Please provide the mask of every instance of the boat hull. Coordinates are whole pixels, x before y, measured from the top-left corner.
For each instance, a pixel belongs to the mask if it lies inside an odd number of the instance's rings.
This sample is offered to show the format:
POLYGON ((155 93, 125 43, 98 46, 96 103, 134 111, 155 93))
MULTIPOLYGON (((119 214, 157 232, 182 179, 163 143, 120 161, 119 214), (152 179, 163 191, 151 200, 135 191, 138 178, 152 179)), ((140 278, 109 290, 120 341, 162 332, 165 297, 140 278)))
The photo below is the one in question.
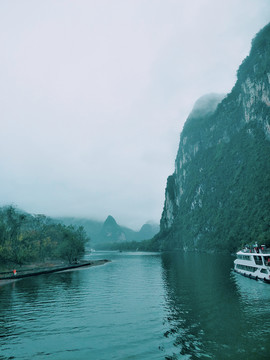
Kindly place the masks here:
POLYGON ((266 282, 264 283, 270 284, 270 280, 265 277, 264 278, 256 276, 252 274, 249 274, 244 272, 238 271, 240 270, 233 269, 233 271, 237 274, 241 275, 250 279, 256 280, 256 281, 260 280, 266 282))

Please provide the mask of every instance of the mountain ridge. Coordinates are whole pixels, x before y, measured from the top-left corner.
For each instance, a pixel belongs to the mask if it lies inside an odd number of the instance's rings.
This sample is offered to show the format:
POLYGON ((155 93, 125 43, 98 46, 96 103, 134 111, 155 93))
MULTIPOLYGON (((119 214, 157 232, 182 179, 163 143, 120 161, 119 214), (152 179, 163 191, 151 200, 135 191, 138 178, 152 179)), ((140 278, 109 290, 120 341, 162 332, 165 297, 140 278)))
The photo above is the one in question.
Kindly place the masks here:
POLYGON ((253 241, 270 242, 270 194, 269 190, 270 184, 270 62, 270 24, 263 28, 253 40, 250 54, 242 63, 237 72, 238 77, 235 85, 230 93, 223 98, 212 94, 208 99, 209 105, 209 111, 201 111, 196 107, 203 97, 197 101, 182 130, 179 146, 175 162, 175 172, 168 177, 163 211, 160 223, 160 233, 153 239, 153 246, 158 249, 167 249, 212 250, 218 248, 229 251, 235 250, 242 242, 253 241))
POLYGON ((139 242, 150 239, 158 233, 159 229, 159 225, 154 223, 148 222, 142 225, 139 231, 135 231, 127 227, 118 224, 112 215, 108 215, 104 222, 92 220, 87 218, 65 217, 54 218, 54 221, 58 221, 64 225, 68 225, 83 226, 87 234, 91 240, 91 246, 97 248, 103 248, 112 244, 122 243, 135 241, 139 242))

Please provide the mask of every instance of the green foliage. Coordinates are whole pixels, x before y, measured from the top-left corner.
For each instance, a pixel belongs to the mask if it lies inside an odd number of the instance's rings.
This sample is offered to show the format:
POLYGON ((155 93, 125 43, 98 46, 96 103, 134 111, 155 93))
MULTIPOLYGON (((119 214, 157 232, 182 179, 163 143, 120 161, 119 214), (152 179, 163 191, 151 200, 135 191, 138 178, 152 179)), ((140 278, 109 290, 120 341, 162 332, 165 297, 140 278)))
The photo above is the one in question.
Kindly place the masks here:
POLYGON ((99 249, 103 249, 117 251, 159 251, 159 247, 158 246, 154 246, 153 242, 150 238, 149 240, 137 241, 127 241, 119 243, 106 243, 99 246, 99 249))
POLYGON ((256 242, 270 246, 270 142, 266 139, 263 131, 259 128, 254 126, 252 130, 253 137, 246 131, 251 128, 249 124, 233 136, 229 143, 220 143, 216 146, 198 152, 188 166, 188 172, 187 185, 181 199, 177 217, 172 228, 166 233, 159 234, 160 249, 169 249, 182 248, 206 250, 218 249, 219 250, 234 251, 243 244, 256 242), (200 196, 202 206, 191 207, 196 191, 201 185, 203 190, 200 196), (197 171, 201 167, 202 171, 197 171))
POLYGON ((28 262, 39 261, 44 261, 47 259, 63 259, 72 262, 78 259, 83 255, 85 243, 89 240, 86 235, 85 231, 82 227, 76 228, 60 224, 56 224, 44 215, 38 215, 34 216, 17 210, 14 207, 11 206, 0 209, 0 262, 3 264, 16 264, 21 265, 28 262))
POLYGON ((207 251, 219 250, 232 252, 244 244, 256 242, 270 246, 270 147, 269 134, 267 130, 270 118, 270 107, 266 100, 269 92, 270 54, 270 23, 260 32, 254 40, 250 55, 239 68, 237 82, 231 93, 220 103, 215 112, 211 115, 191 117, 186 122, 181 135, 182 140, 175 164, 179 164, 183 152, 187 160, 179 167, 173 176, 181 176, 181 172, 185 172, 185 178, 181 184, 183 193, 180 197, 177 183, 181 183, 181 178, 176 180, 174 186, 170 176, 167 183, 166 196, 173 201, 177 193, 177 209, 174 213, 174 222, 171 228, 166 228, 166 221, 161 218, 161 232, 153 240, 153 246, 162 249, 195 249, 207 251), (242 87, 243 83, 249 77, 249 86, 242 87), (257 94, 253 89, 261 89, 257 94), (196 146, 197 152, 193 151, 196 146))
POLYGON ((190 179, 190 185, 186 195, 187 202, 183 203, 179 215, 178 231, 183 232, 186 246, 199 248, 204 250, 212 249, 235 251, 244 239, 244 243, 259 241, 259 236, 263 236, 264 242, 270 238, 270 230, 267 226, 270 222, 269 206, 270 202, 270 164, 269 160, 270 148, 270 143, 265 141, 263 131, 257 130, 255 138, 250 138, 244 129, 232 138, 229 144, 221 144, 214 148, 209 149, 204 153, 198 154, 197 161, 191 164, 190 173, 194 174, 198 162, 205 171, 190 179), (196 189, 200 184, 204 184, 204 192, 201 197, 203 206, 191 210, 188 206, 191 202, 196 189))
POLYGON ((270 64, 270 59, 269 55, 270 49, 270 23, 264 27, 256 36, 253 40, 250 55, 247 57, 245 59, 239 68, 238 73, 237 71, 238 80, 242 82, 249 76, 251 79, 255 77, 262 76, 269 72, 270 64))
POLYGON ((71 263, 78 260, 84 252, 84 247, 86 239, 86 236, 83 228, 81 227, 76 230, 73 226, 69 226, 62 229, 62 239, 56 251, 60 258, 66 259, 71 263))

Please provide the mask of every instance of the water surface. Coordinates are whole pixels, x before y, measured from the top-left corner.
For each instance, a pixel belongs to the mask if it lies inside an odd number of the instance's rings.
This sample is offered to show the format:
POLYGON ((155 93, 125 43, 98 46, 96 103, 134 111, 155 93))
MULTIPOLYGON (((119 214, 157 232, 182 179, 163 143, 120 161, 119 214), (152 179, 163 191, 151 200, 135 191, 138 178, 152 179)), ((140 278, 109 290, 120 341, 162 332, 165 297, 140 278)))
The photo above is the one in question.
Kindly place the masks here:
POLYGON ((14 283, 0 287, 0 360, 15 359, 92 360, 123 359, 222 359, 269 359, 270 347, 270 285, 248 279, 232 273, 233 257, 220 255, 185 253, 140 253, 96 252, 87 258, 112 259, 111 264, 68 272, 23 279, 14 283))

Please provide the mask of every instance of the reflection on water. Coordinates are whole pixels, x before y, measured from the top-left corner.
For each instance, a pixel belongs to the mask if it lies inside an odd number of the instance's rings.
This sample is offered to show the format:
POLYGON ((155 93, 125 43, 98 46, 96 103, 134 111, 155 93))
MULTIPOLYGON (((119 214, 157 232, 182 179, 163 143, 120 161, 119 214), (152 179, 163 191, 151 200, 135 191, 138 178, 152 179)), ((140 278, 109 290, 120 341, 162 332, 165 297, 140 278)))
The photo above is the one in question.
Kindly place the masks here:
POLYGON ((95 254, 95 258, 112 258, 112 263, 100 266, 67 273, 55 274, 26 279, 0 288, 0 301, 1 305, 0 316, 0 359, 23 359, 82 360, 95 359, 99 360, 116 359, 162 359, 163 355, 159 348, 163 333, 162 316, 163 289, 161 275, 160 256, 156 254, 123 253, 95 254))
POLYGON ((61 360, 105 360, 109 359, 124 360, 150 360, 205 359, 258 360, 269 359, 270 347, 270 285, 245 278, 232 272, 233 260, 232 256, 190 253, 122 253, 112 252, 106 254, 96 253, 90 257, 113 259, 111 263, 103 266, 75 271, 25 279, 0 287, 0 360, 14 359, 61 360))
POLYGON ((174 348, 166 359, 269 359, 270 346, 269 342, 270 338, 270 287, 263 283, 259 283, 232 273, 233 258, 229 256, 207 254, 185 253, 170 253, 162 255, 163 276, 167 294, 166 303, 167 316, 166 321, 168 328, 164 336, 171 339, 174 348))

